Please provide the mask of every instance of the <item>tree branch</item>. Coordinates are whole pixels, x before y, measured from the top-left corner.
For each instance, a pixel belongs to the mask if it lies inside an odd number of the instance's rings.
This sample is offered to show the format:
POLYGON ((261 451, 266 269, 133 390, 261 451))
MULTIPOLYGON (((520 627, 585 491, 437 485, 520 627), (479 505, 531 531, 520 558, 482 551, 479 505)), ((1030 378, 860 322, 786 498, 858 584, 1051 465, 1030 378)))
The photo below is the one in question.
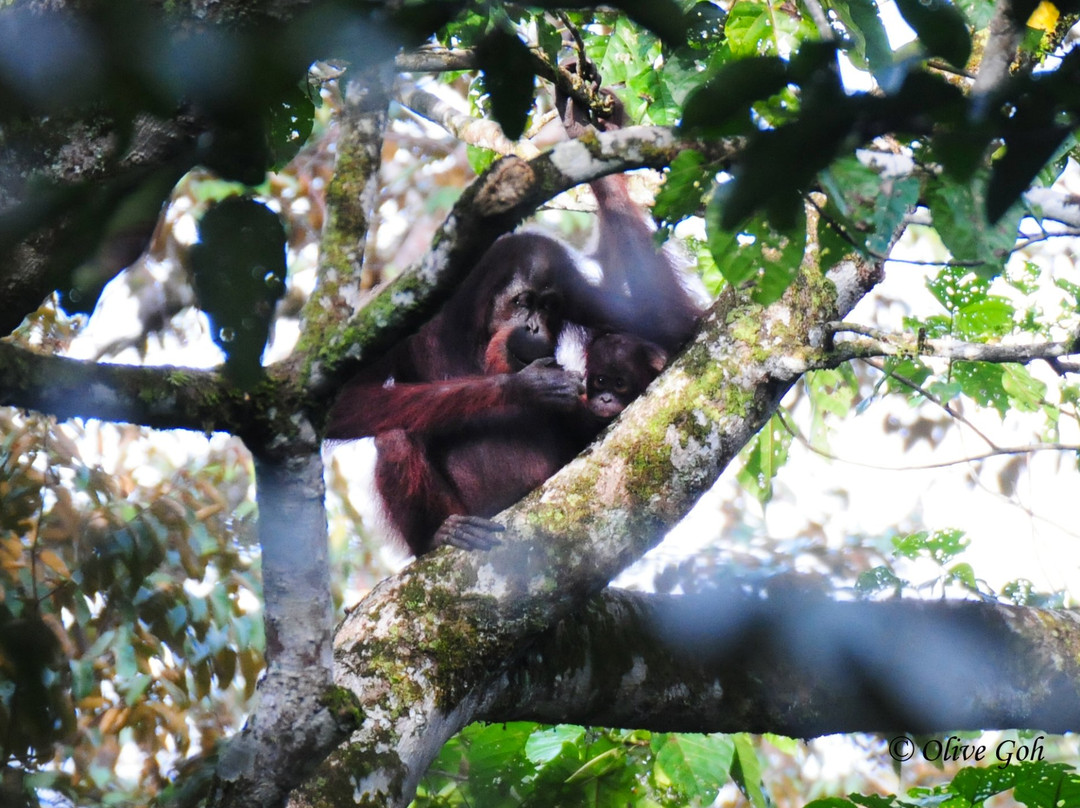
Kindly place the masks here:
POLYGON ((332 609, 323 470, 317 439, 311 433, 308 453, 296 453, 282 461, 256 461, 259 538, 262 555, 268 670, 259 684, 259 709, 253 712, 243 732, 226 744, 220 756, 218 789, 208 804, 257 807, 278 804, 283 795, 309 775, 319 759, 318 750, 342 741, 355 726, 355 714, 341 707, 351 700, 334 694, 332 686, 332 609))
POLYGON ((399 89, 397 97, 401 104, 418 115, 439 125, 464 143, 489 149, 503 155, 514 155, 527 159, 535 158, 541 150, 529 140, 512 141, 504 135, 501 127, 496 121, 475 118, 459 111, 443 99, 408 83, 399 89))
POLYGON ((825 597, 769 587, 767 598, 728 591, 692 596, 651 595, 610 588, 541 636, 501 678, 476 717, 493 722, 524 720, 688 732, 774 732, 798 738, 841 732, 934 732, 971 729, 1034 727, 1051 732, 1070 732, 1080 725, 1080 667, 1072 650, 1080 639, 1080 617, 1072 612, 966 601, 833 602, 825 597))
POLYGON ((1068 341, 1018 345, 990 343, 970 343, 953 340, 929 339, 917 335, 897 334, 855 324, 840 322, 829 322, 822 327, 826 342, 829 366, 852 359, 882 356, 931 356, 961 361, 1003 363, 1027 363, 1037 360, 1054 360, 1080 353, 1080 338, 1075 337, 1068 341), (857 333, 867 338, 832 343, 831 336, 844 332, 857 333))
POLYGON ((250 420, 254 401, 236 392, 220 373, 177 367, 141 367, 83 361, 37 353, 0 341, 0 405, 34 410, 61 418, 79 417, 131 423, 162 429, 190 429, 200 431, 232 431, 250 420))
POLYGON ((451 50, 435 48, 423 48, 415 51, 398 54, 395 58, 395 66, 397 70, 404 72, 432 73, 474 70, 478 68, 474 50, 469 49, 451 50))
POLYGON ((322 345, 331 333, 341 329, 353 313, 346 302, 373 285, 364 270, 369 227, 378 201, 379 173, 384 136, 388 120, 389 90, 393 78, 382 65, 347 77, 343 89, 344 101, 338 124, 340 128, 336 144, 334 173, 326 192, 326 217, 321 235, 316 287, 317 292, 309 297, 301 312, 302 346, 322 345))

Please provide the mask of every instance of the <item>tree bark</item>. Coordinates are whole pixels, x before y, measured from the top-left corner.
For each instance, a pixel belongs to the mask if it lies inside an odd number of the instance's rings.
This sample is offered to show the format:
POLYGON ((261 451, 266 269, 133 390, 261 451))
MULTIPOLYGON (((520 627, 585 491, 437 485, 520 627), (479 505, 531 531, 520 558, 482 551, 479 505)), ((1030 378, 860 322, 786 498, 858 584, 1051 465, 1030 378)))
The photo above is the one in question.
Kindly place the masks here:
POLYGON ((1080 668, 1075 651, 1080 643, 1080 617, 1076 613, 969 601, 892 600, 883 602, 834 602, 821 595, 770 589, 768 597, 732 592, 690 596, 649 595, 610 588, 544 634, 492 687, 477 718, 493 722, 525 720, 686 732, 772 732, 797 738, 844 732, 934 732, 1025 727, 1063 734, 1080 728, 1080 668))

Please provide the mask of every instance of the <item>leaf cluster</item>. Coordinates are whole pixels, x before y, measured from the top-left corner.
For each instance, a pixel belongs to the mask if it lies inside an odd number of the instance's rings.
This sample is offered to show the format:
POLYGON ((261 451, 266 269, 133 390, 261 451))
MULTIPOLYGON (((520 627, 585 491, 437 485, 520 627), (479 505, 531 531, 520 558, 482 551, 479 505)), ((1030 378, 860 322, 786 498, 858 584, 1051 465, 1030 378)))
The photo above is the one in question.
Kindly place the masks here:
POLYGON ((0 593, 0 730, 5 778, 22 768, 30 771, 23 781, 29 797, 35 789, 51 789, 82 805, 128 799, 143 804, 171 781, 170 760, 158 754, 166 748, 181 759, 198 750, 210 750, 239 721, 241 703, 251 695, 264 663, 262 614, 252 608, 259 589, 249 553, 235 540, 253 528, 249 464, 234 441, 215 447, 206 457, 174 466, 163 450, 145 446, 133 428, 117 429, 118 469, 83 464, 81 447, 94 433, 53 426, 47 420, 0 413, 0 593), (133 784, 117 775, 124 750, 142 753, 142 780, 133 784), (140 478, 159 476, 158 482, 138 482, 128 470, 139 456, 140 478))
POLYGON ((764 808, 768 804, 760 785, 761 768, 753 741, 746 735, 698 735, 593 729, 569 725, 550 727, 524 722, 495 725, 472 724, 447 744, 423 781, 414 806, 498 804, 581 806, 688 806, 713 804, 721 786, 733 778, 753 807, 764 808))
POLYGON ((976 808, 983 805, 993 797, 1011 792, 1014 803, 1029 808, 1046 808, 1072 804, 1080 799, 1080 776, 1073 767, 1066 764, 1035 761, 1000 767, 968 767, 959 772, 951 782, 932 788, 913 788, 906 797, 866 795, 851 795, 847 798, 832 798, 815 800, 807 804, 806 808, 927 808, 945 805, 957 808, 976 808))

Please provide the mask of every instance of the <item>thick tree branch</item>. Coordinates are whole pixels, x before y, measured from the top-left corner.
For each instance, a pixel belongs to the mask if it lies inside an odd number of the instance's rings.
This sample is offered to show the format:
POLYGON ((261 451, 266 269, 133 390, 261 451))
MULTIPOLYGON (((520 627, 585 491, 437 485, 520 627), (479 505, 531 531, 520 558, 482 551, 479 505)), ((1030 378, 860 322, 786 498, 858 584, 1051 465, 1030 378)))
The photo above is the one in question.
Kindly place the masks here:
POLYGON ((381 66, 347 77, 344 88, 344 106, 338 122, 340 132, 337 139, 334 175, 327 189, 326 200, 327 214, 321 236, 316 293, 310 296, 302 311, 301 322, 302 341, 300 350, 305 351, 324 342, 327 334, 341 328, 352 314, 347 295, 342 293, 342 287, 350 290, 370 288, 373 284, 364 271, 369 227, 378 200, 379 173, 385 128, 388 120, 389 88, 393 77, 381 66))
POLYGON ((189 429, 201 431, 236 430, 251 418, 253 400, 235 392, 220 373, 177 367, 141 367, 90 362, 37 353, 0 341, 0 405, 34 410, 61 418, 79 417, 138 424, 161 429, 189 429))
POLYGON ((1080 728, 1080 668, 1074 650, 1080 642, 1080 617, 1074 613, 968 601, 833 602, 825 597, 770 587, 767 599, 735 592, 690 596, 662 596, 609 589, 540 637, 491 690, 478 718, 495 722, 525 720, 689 732, 774 732, 795 737, 859 731, 928 733, 953 730, 1028 727, 1062 734, 1080 728))
POLYGON ((356 724, 347 695, 336 696, 332 687, 332 612, 323 469, 317 439, 309 432, 308 451, 278 461, 256 461, 257 494, 266 619, 268 669, 258 688, 260 708, 254 712, 241 734, 230 740, 221 753, 218 769, 219 779, 210 805, 251 806, 255 808, 280 803, 281 795, 300 783, 314 768, 318 750, 341 741, 356 724))
POLYGON ((474 51, 470 49, 452 50, 437 48, 424 48, 415 51, 402 53, 395 58, 395 67, 401 72, 434 73, 473 70, 477 69, 477 62, 474 51))
POLYGON ((0 140, 0 259, 5 264, 0 270, 0 335, 9 334, 55 290, 66 292, 65 279, 73 264, 85 261, 93 265, 97 283, 103 284, 137 258, 150 239, 165 196, 193 160, 194 143, 200 128, 191 116, 181 112, 169 121, 139 115, 129 140, 120 136, 114 123, 92 118, 46 116, 9 134, 5 128, 0 140), (87 237, 88 223, 98 209, 108 207, 142 187, 159 190, 157 195, 147 193, 137 220, 131 208, 123 231, 103 235, 100 243, 87 237), (43 211, 51 215, 42 227, 33 227, 43 211), (38 183, 32 191, 31 177, 38 183))
POLYGON ((252 453, 275 457, 287 455, 296 441, 311 442, 310 425, 301 415, 309 410, 309 403, 292 380, 290 366, 284 363, 268 369, 265 379, 247 392, 219 372, 177 367, 142 367, 92 362, 40 354, 0 341, 0 406, 20 407, 63 418, 77 417, 131 423, 158 429, 188 429, 202 432, 223 431, 240 436, 252 453))

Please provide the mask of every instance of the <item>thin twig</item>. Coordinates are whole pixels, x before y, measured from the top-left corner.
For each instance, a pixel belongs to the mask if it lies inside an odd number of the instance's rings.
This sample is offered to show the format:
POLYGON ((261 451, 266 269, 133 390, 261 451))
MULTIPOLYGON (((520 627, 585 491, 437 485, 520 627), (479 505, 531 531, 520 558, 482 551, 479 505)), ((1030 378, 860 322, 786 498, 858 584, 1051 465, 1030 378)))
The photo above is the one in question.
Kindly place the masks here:
POLYGON ((833 358, 839 356, 845 359, 865 358, 879 356, 908 356, 922 355, 963 361, 1024 364, 1040 359, 1059 359, 1080 352, 1077 336, 1067 341, 1038 343, 1029 345, 973 343, 956 340, 928 339, 913 335, 893 333, 857 324, 841 322, 831 322, 823 325, 824 332, 828 335, 844 332, 859 334, 865 338, 837 342, 832 350, 833 358))
POLYGON ((976 455, 933 463, 902 466, 889 466, 862 462, 838 456, 815 446, 786 420, 782 412, 778 410, 777 415, 782 425, 791 436, 810 451, 826 459, 859 467, 891 472, 930 470, 977 462, 999 456, 1010 456, 1035 453, 1043 451, 1059 451, 1080 452, 1080 445, 1054 444, 1037 444, 1020 447, 1005 447, 992 450, 976 455))
POLYGON ((881 364, 867 359, 863 361, 886 376, 894 379, 898 382, 921 395, 927 400, 941 408, 946 414, 968 427, 989 446, 994 450, 1000 449, 998 445, 962 414, 951 407, 929 391, 914 381, 894 371, 888 370, 881 364))

